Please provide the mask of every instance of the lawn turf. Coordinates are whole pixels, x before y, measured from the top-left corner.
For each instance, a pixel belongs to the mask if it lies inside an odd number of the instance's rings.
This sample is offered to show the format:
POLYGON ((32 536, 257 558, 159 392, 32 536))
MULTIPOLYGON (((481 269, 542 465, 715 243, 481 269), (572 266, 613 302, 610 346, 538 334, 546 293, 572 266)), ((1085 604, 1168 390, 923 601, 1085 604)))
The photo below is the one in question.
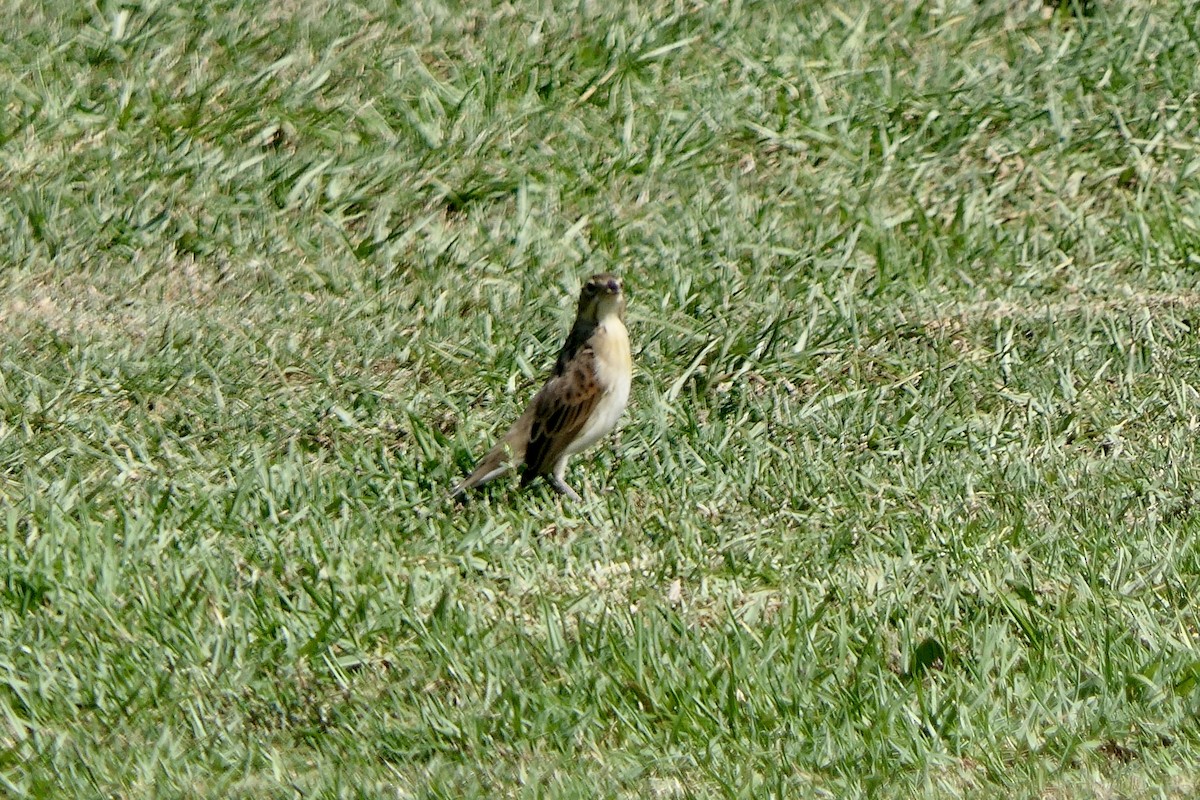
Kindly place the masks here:
POLYGON ((1200 5, 1193 1, 696 2, 94 2, 0 0, 0 536, 0 795, 49 798, 534 797, 1190 797, 1200 777, 1196 433, 1200 425, 1200 5), (621 432, 570 467, 584 505, 499 480, 460 511, 443 497, 536 390, 568 326, 582 277, 608 269, 626 278, 637 377, 621 432))

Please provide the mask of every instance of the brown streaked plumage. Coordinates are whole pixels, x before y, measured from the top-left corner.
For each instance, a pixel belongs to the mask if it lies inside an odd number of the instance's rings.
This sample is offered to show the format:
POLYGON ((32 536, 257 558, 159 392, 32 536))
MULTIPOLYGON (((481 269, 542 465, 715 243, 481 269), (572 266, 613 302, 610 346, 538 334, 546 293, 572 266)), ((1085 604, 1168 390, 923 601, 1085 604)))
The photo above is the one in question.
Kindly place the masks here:
POLYGON ((611 430, 627 404, 632 374, 632 365, 628 335, 624 323, 625 300, 619 278, 606 272, 590 277, 581 291, 576 319, 547 381, 518 420, 480 461, 470 476, 452 490, 451 498, 461 498, 468 489, 480 486, 523 463, 522 488, 541 475, 552 488, 578 502, 580 496, 563 481, 569 457, 589 447, 611 430))

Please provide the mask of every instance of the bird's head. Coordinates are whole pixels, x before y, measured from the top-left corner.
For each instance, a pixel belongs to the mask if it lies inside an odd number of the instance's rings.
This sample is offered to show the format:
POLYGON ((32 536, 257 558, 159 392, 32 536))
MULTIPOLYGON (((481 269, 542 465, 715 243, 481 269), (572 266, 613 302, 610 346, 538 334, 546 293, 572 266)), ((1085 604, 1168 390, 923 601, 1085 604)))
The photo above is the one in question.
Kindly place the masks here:
POLYGON ((623 318, 626 303, 620 279, 614 275, 607 272, 591 276, 585 283, 580 294, 578 314, 579 320, 598 321, 612 314, 623 318))

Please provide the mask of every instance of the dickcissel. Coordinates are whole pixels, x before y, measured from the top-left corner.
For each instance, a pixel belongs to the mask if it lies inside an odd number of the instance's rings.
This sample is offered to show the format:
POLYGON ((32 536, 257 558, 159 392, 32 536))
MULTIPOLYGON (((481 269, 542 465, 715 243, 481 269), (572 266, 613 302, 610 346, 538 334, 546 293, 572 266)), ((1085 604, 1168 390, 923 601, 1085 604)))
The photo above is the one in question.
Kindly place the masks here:
POLYGON ((518 420, 480 461, 472 473, 451 491, 451 498, 460 498, 466 490, 487 483, 523 462, 522 488, 541 475, 554 490, 578 502, 581 498, 564 480, 568 459, 592 445, 613 429, 628 402, 632 376, 632 364, 629 339, 624 322, 626 303, 619 277, 606 273, 591 276, 581 290, 576 318, 555 363, 552 374, 518 420))

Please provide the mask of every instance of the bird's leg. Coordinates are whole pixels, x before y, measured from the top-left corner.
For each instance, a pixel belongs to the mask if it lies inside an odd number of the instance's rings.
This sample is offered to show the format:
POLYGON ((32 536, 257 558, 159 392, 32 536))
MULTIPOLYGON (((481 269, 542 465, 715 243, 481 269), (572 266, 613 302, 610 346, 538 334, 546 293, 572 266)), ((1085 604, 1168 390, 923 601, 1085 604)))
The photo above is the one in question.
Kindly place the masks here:
POLYGON ((560 494, 564 495, 574 502, 578 503, 582 502, 581 496, 565 483, 561 476, 555 475, 546 476, 547 481, 553 490, 560 494))

